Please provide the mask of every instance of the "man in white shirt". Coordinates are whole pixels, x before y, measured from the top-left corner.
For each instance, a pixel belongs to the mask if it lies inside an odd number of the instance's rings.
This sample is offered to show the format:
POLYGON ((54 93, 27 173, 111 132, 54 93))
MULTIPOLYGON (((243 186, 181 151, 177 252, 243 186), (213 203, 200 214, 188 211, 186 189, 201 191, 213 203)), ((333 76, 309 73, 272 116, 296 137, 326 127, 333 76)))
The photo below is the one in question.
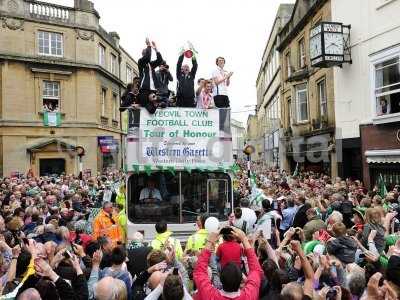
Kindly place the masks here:
POLYGON ((225 60, 223 57, 218 57, 216 60, 217 69, 212 73, 212 77, 214 85, 214 89, 213 90, 215 106, 218 108, 229 108, 230 106, 228 94, 228 87, 230 84, 230 79, 234 72, 228 72, 224 70, 225 60))
POLYGON ((240 204, 242 212, 242 216, 241 218, 242 220, 247 222, 247 227, 248 233, 253 233, 255 229, 255 225, 257 221, 257 216, 254 210, 250 209, 249 206, 250 204, 248 199, 243 198, 242 200, 241 198, 240 204))
POLYGON ((142 203, 159 203, 162 201, 162 197, 160 192, 156 187, 154 178, 149 178, 147 183, 147 187, 142 189, 140 194, 139 201, 142 203))

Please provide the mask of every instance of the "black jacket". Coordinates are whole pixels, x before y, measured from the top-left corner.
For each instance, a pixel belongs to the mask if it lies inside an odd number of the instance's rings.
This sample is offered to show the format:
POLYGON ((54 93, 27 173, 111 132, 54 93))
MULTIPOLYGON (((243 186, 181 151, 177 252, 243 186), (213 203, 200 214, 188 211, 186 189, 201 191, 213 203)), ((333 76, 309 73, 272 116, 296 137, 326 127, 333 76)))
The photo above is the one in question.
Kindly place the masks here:
POLYGON ((158 91, 160 94, 164 95, 168 95, 169 93, 169 87, 168 89, 169 82, 173 82, 173 78, 170 72, 166 70, 167 71, 160 72, 162 71, 157 71, 156 73, 157 79, 160 85, 158 91))
POLYGON ((145 51, 143 56, 138 61, 139 76, 140 78, 141 83, 140 88, 146 90, 151 90, 150 79, 150 72, 151 72, 154 84, 155 89, 157 89, 161 86, 156 75, 155 68, 156 68, 162 64, 163 60, 162 55, 158 52, 156 53, 157 57, 155 61, 151 61, 151 48, 152 47, 148 46, 145 51))
POLYGON ((328 242, 326 247, 327 249, 327 253, 334 256, 342 262, 346 264, 353 263, 355 260, 355 253, 357 249, 357 244, 351 237, 347 236, 342 236, 338 238, 328 242))
POLYGON ((297 228, 297 227, 302 228, 303 228, 308 221, 307 217, 306 212, 311 206, 307 203, 300 207, 294 217, 293 223, 292 227, 297 228))
POLYGON ((120 111, 122 112, 126 110, 126 109, 134 104, 139 104, 137 97, 133 92, 128 92, 121 97, 121 102, 119 110, 120 111))
POLYGON ((152 247, 143 246, 138 248, 132 249, 128 249, 128 251, 127 255, 129 259, 129 261, 127 264, 128 271, 133 275, 131 276, 139 276, 141 272, 145 271, 148 268, 147 263, 147 257, 150 252, 151 252, 152 248, 152 247))
POLYGON ((193 99, 194 101, 195 95, 194 86, 194 82, 198 66, 196 59, 193 56, 192 61, 193 65, 191 70, 189 74, 186 76, 181 72, 182 63, 183 63, 184 56, 183 54, 179 57, 177 65, 177 79, 178 83, 177 88, 177 98, 186 99, 193 99))

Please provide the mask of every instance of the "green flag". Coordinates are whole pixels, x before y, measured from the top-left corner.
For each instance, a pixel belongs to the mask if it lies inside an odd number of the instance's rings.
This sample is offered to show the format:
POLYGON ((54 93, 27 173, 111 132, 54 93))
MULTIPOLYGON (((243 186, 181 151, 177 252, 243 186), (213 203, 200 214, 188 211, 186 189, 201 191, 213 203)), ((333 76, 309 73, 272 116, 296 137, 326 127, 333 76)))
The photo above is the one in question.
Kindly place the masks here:
POLYGON ((196 169, 200 172, 202 172, 206 169, 203 167, 198 167, 196 169))
POLYGON ((298 162, 297 162, 295 170, 293 174, 293 176, 298 176, 299 170, 298 169, 299 165, 298 162))
POLYGON ((226 170, 223 166, 219 166, 217 170, 221 172, 225 172, 226 170))
POLYGON ((388 192, 385 184, 384 181, 382 174, 379 174, 378 183, 378 194, 383 198, 385 197, 388 192))
POLYGON ((140 166, 138 165, 132 165, 132 168, 135 173, 138 174, 140 170, 140 166))
POLYGON ((150 165, 145 165, 144 168, 144 170, 148 177, 149 176, 150 176, 152 172, 152 169, 150 165))
POLYGON ((176 173, 175 172, 175 167, 173 166, 168 166, 167 169, 168 173, 169 171, 174 177, 176 173))
POLYGON ((156 166, 157 169, 161 171, 165 170, 164 169, 164 167, 162 166, 156 166))
POLYGON ((230 170, 235 174, 240 170, 240 168, 238 164, 234 163, 234 164, 230 166, 230 170))
POLYGON ((44 126, 53 127, 59 127, 61 124, 61 114, 58 112, 51 112, 45 111, 43 114, 43 122, 44 126))
POLYGON ((251 183, 252 184, 250 185, 255 186, 257 181, 256 180, 256 176, 252 171, 250 177, 251 183))

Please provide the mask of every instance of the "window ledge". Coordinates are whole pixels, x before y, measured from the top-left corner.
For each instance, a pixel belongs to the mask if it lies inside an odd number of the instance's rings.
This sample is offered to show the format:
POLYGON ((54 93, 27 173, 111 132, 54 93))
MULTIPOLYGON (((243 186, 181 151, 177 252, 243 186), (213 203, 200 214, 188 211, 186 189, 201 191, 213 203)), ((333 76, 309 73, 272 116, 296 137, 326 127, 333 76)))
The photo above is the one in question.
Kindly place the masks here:
MULTIPOLYGON (((44 111, 39 111, 38 114, 42 116, 44 115, 44 111)), ((65 113, 61 112, 58 111, 62 117, 65 117, 65 113)))
POLYGON ((383 124, 396 122, 400 122, 400 113, 392 113, 394 114, 389 114, 385 115, 377 116, 373 118, 373 123, 374 125, 379 124, 383 124))
POLYGON ((306 121, 300 121, 293 124, 291 125, 297 126, 306 125, 310 123, 310 121, 308 120, 304 120, 306 121))

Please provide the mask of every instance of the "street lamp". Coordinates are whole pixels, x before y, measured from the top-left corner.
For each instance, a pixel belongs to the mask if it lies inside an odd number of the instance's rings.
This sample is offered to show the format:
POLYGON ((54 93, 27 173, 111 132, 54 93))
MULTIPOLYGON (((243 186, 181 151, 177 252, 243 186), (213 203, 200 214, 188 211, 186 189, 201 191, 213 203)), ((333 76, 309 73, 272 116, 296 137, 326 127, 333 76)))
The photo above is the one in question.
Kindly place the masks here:
POLYGON ((79 177, 81 181, 83 178, 83 167, 82 158, 85 154, 85 150, 82 146, 81 146, 74 147, 79 159, 79 177))
POLYGON ((243 152, 247 157, 247 164, 248 182, 248 186, 251 187, 251 154, 255 152, 255 147, 249 144, 244 147, 243 152))

